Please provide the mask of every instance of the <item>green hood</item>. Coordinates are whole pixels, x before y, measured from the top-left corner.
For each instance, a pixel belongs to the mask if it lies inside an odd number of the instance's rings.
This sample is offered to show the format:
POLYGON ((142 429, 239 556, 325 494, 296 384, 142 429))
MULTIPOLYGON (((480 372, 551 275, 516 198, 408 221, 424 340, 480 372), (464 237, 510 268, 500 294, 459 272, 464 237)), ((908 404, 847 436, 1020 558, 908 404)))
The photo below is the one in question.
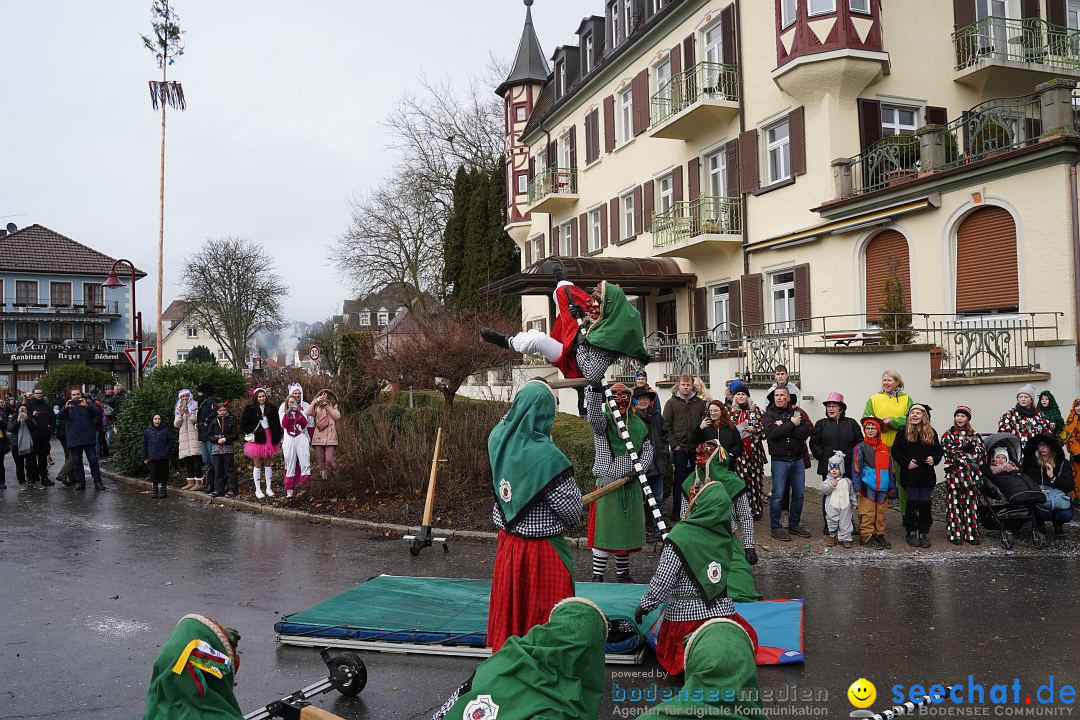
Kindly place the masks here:
MULTIPOLYGON (((624 414, 623 419, 627 423, 627 427, 635 452, 640 458, 644 441, 649 435, 649 428, 642 419, 638 417, 636 413, 631 412, 628 419, 624 414)), ((626 442, 621 438, 609 406, 605 402, 604 411, 607 422, 607 437, 614 457, 619 457, 627 454, 626 442)))
POLYGON ((676 697, 649 710, 642 718, 679 717, 715 717, 729 720, 768 719, 762 710, 761 695, 752 643, 745 630, 732 620, 714 619, 701 626, 688 640, 685 656, 685 678, 683 687, 676 697))
POLYGON ((210 618, 192 614, 181 619, 163 646, 153 668, 143 720, 241 720, 243 716, 233 691, 237 657, 235 648, 231 645, 224 628, 210 618))
POLYGON ((508 412, 489 434, 488 449, 494 493, 507 523, 512 523, 517 517, 550 482, 572 465, 571 461, 561 452, 551 439, 555 413, 555 401, 547 385, 541 381, 529 381, 518 391, 508 412))
POLYGON ((621 288, 604 280, 601 284, 600 317, 591 323, 587 335, 588 342, 592 345, 619 353, 645 363, 649 357, 644 344, 644 335, 640 314, 627 300, 621 288))
POLYGON ((1036 400, 1036 404, 1043 417, 1055 424, 1055 428, 1060 431, 1064 428, 1065 422, 1055 397, 1050 391, 1044 389, 1036 400), (1043 408, 1041 404, 1041 399, 1044 395, 1049 398, 1049 407, 1043 408))
POLYGON ((686 570, 706 602, 710 603, 727 593, 728 575, 731 564, 733 541, 730 528, 732 502, 722 482, 708 482, 703 485, 690 505, 687 516, 672 529, 665 540, 678 552, 686 570))
POLYGON ((604 651, 607 632, 607 619, 590 600, 572 597, 555 604, 547 623, 533 627, 524 637, 510 637, 500 650, 481 664, 446 717, 488 720, 497 716, 498 720, 592 720, 597 717, 605 685, 604 651))
POLYGON ((706 477, 710 481, 721 482, 725 487, 733 503, 746 489, 745 483, 732 471, 728 467, 728 455, 722 446, 718 446, 716 450, 708 459, 704 474, 700 468, 695 467, 695 472, 688 476, 683 485, 684 492, 689 496, 690 490, 696 482, 706 477))

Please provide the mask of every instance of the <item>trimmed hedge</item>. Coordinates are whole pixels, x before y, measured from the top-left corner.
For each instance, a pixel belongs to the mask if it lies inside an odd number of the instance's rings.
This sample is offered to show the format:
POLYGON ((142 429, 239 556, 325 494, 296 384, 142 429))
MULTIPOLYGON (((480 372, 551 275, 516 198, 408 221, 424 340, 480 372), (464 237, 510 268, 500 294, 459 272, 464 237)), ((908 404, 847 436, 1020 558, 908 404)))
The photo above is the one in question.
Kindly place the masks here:
POLYGON ((37 384, 46 396, 53 397, 62 393, 66 388, 76 386, 93 386, 100 389, 114 385, 119 381, 114 374, 84 365, 73 365, 61 365, 38 379, 37 384))

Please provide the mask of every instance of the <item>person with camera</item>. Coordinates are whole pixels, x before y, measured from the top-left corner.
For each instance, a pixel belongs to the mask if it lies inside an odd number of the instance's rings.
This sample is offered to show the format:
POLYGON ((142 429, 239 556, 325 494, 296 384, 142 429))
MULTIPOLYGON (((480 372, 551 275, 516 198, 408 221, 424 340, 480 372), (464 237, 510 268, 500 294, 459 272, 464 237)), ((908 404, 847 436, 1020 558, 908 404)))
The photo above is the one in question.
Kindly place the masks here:
POLYGON ((33 487, 36 481, 36 464, 33 453, 33 421, 25 404, 20 404, 8 422, 8 434, 10 438, 12 452, 19 484, 28 487, 33 487))
POLYGON ((45 400, 42 389, 35 388, 27 405, 28 412, 33 421, 32 428, 33 445, 32 460, 35 479, 43 486, 50 486, 55 484, 48 476, 48 468, 50 459, 51 441, 55 425, 55 418, 51 403, 45 400))
POLYGON ((99 432, 103 421, 101 412, 94 403, 89 402, 79 389, 72 389, 70 398, 60 412, 60 417, 65 426, 67 446, 72 455, 75 480, 74 490, 85 491, 85 470, 83 461, 84 455, 90 467, 91 474, 96 490, 105 490, 100 471, 96 446, 99 432))

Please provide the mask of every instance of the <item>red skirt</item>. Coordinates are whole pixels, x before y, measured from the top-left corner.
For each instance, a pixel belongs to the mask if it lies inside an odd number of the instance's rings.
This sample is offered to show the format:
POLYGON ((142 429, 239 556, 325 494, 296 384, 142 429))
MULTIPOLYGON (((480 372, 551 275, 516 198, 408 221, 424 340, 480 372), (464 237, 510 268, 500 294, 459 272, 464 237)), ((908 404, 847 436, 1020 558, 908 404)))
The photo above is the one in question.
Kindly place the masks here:
POLYGON ((491 589, 487 635, 487 643, 496 653, 509 636, 523 636, 533 627, 548 621, 551 610, 557 602, 574 594, 573 578, 549 540, 526 538, 500 530, 491 589))
MULTIPOLYGON (((711 619, 688 621, 670 621, 665 618, 661 624, 656 644, 656 656, 663 669, 670 675, 681 675, 685 669, 685 645, 692 633, 711 619)), ((727 618, 736 622, 744 628, 751 638, 755 655, 757 650, 758 644, 756 632, 742 616, 737 613, 727 618)))

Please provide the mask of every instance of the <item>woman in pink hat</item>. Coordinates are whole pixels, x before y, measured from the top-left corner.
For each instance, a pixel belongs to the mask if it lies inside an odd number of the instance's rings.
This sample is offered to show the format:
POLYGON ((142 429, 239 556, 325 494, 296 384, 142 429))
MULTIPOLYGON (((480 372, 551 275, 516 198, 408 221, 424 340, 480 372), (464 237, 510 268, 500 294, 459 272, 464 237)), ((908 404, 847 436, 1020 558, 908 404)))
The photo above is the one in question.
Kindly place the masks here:
MULTIPOLYGON (((842 393, 831 391, 824 402, 826 416, 815 423, 809 442, 810 452, 818 462, 818 474, 824 479, 828 473, 828 462, 835 452, 841 452, 844 456, 845 475, 850 478, 853 465, 854 448, 864 439, 858 422, 845 416, 847 407, 842 393)), ((826 518, 825 498, 823 497, 822 512, 825 536, 829 534, 826 518)))
POLYGON ((946 484, 947 520, 947 537, 953 544, 958 545, 965 541, 979 545, 977 510, 979 468, 987 461, 982 437, 971 428, 971 408, 961 405, 955 409, 953 426, 941 436, 941 444, 944 451, 944 468, 946 484))

